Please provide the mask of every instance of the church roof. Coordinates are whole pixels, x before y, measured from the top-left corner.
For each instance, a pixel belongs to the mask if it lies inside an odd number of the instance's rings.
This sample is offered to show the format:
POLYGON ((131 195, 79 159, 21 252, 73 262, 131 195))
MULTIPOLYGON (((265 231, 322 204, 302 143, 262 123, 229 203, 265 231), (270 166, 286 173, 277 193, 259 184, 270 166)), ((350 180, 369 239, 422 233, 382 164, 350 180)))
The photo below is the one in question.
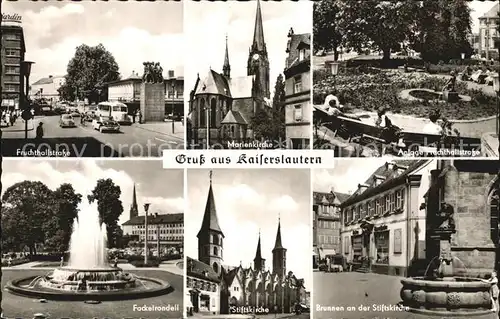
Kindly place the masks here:
POLYGON ((200 94, 218 94, 230 97, 230 91, 228 81, 223 75, 213 70, 210 70, 205 78, 199 82, 196 88, 195 95, 200 94))
POLYGON ((234 268, 230 270, 229 270, 224 279, 225 279, 226 284, 229 286, 232 284, 238 273, 239 268, 234 268))
POLYGON ((261 243, 260 232, 259 234, 258 242, 257 246, 256 255, 254 259, 255 260, 262 260, 263 258, 262 259, 261 248, 261 243))
POLYGON ((246 120, 243 117, 238 111, 230 110, 229 111, 221 123, 224 124, 244 124, 244 125, 248 124, 246 120))
POLYGON ((481 15, 480 19, 487 18, 498 18, 498 13, 500 10, 500 4, 498 3, 496 3, 491 9, 482 16, 481 15))
POLYGON ((278 227, 276 238, 275 245, 273 250, 280 249, 284 249, 283 245, 282 247, 281 233, 281 229, 280 222, 279 220, 278 227))
POLYGON ((239 98, 248 98, 252 97, 252 92, 254 77, 252 76, 244 76, 240 77, 237 77, 229 79, 229 85, 231 97, 236 99, 239 98))
POLYGON ((222 231, 219 225, 216 209, 211 180, 210 183, 207 200, 203 219, 201 227, 199 232, 198 237, 204 232, 209 231, 216 231, 224 236, 222 231))
POLYGON ((260 2, 261 1, 257 0, 257 6, 255 23, 254 30, 254 34, 252 48, 255 50, 260 51, 264 51, 265 49, 264 32, 263 28, 262 15, 260 2))

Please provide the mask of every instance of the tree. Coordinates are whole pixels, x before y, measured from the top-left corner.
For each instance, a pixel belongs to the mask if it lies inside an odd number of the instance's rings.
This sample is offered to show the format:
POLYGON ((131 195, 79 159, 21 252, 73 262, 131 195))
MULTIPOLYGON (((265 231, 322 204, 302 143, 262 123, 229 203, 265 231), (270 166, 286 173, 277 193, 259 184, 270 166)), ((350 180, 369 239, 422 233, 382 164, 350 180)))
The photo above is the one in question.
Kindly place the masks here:
POLYGON ((119 186, 114 184, 113 180, 108 178, 108 179, 99 179, 96 186, 90 195, 87 196, 90 203, 97 201, 98 210, 101 223, 105 223, 107 227, 108 247, 115 247, 118 238, 119 232, 118 220, 123 211, 123 206, 120 198, 121 194, 121 190, 119 186))
POLYGON ((52 198, 52 192, 44 183, 37 181, 23 181, 13 185, 6 190, 2 197, 2 240, 5 239, 18 248, 25 246, 29 248, 31 254, 36 254, 36 245, 45 242, 45 232, 47 221, 47 217, 51 218, 53 211, 50 202, 52 198))
POLYGON ((61 99, 72 101, 79 99, 87 98, 91 102, 98 102, 99 100, 107 98, 107 93, 105 83, 117 80, 120 78, 118 65, 113 56, 102 44, 92 47, 84 44, 77 47, 74 57, 69 62, 67 68, 67 73, 65 77, 65 83, 58 89, 61 99))
POLYGON ((340 9, 337 4, 338 0, 322 0, 313 4, 313 14, 314 18, 313 29, 314 50, 325 50, 327 51, 332 50, 334 54, 334 60, 338 61, 339 52, 338 48, 342 45, 343 33, 340 29, 340 25, 337 23, 340 16, 340 9))

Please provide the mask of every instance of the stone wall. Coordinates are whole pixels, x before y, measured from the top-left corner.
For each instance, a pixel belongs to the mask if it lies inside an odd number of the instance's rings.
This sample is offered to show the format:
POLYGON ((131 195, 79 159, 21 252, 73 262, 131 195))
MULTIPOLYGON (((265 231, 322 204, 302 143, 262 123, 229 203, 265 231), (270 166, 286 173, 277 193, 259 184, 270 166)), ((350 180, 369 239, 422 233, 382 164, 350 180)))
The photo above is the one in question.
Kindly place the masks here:
POLYGON ((142 115, 142 122, 159 121, 163 121, 165 116, 165 87, 163 83, 141 83, 140 103, 140 107, 142 115))

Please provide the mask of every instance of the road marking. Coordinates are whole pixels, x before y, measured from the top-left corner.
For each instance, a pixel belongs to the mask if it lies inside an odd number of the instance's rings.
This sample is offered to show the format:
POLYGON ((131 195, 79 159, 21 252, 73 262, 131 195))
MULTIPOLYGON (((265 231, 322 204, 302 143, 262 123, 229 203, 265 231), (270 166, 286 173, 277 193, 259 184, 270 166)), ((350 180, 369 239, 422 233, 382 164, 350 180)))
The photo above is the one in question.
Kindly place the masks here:
POLYGON ((178 143, 174 141, 170 141, 161 139, 157 137, 155 137, 155 140, 158 140, 163 142, 177 145, 178 143))

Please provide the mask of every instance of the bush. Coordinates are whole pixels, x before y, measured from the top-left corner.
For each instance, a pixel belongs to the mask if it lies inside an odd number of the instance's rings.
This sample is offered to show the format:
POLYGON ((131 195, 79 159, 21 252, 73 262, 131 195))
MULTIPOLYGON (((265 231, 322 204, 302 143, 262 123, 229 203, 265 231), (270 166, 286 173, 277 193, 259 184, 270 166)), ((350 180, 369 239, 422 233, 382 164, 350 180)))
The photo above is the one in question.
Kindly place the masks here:
MULTIPOLYGON (((165 255, 161 256, 161 261, 165 261, 181 259, 183 258, 181 254, 168 254, 170 255, 165 255)), ((144 260, 144 256, 138 255, 130 255, 129 257, 128 255, 127 261, 130 263, 134 261, 142 261, 144 260)), ((151 256, 147 259, 152 260, 156 260, 159 258, 152 256, 151 256)))
POLYGON ((369 66, 379 68, 391 68, 395 69, 403 66, 406 64, 410 67, 416 67, 420 68, 424 66, 424 61, 419 58, 403 56, 396 56, 387 61, 383 61, 381 56, 369 56, 365 57, 361 57, 352 59, 347 61, 347 67, 369 66), (383 64, 381 63, 386 62, 383 64))
POLYGON ((137 260, 130 262, 130 264, 136 267, 158 267, 160 263, 156 260, 148 260, 148 263, 146 264, 145 265, 144 260, 137 260))
MULTIPOLYGON (((14 266, 30 262, 31 261, 27 258, 19 258, 15 259, 12 259, 10 263, 10 266, 14 266)), ((9 260, 7 259, 2 259, 2 267, 8 267, 9 265, 9 260)))
MULTIPOLYGON (((62 255, 59 253, 41 253, 39 254, 29 255, 28 258, 32 261, 60 261, 62 255)), ((66 262, 69 258, 69 253, 65 253, 64 255, 64 259, 66 262)))

